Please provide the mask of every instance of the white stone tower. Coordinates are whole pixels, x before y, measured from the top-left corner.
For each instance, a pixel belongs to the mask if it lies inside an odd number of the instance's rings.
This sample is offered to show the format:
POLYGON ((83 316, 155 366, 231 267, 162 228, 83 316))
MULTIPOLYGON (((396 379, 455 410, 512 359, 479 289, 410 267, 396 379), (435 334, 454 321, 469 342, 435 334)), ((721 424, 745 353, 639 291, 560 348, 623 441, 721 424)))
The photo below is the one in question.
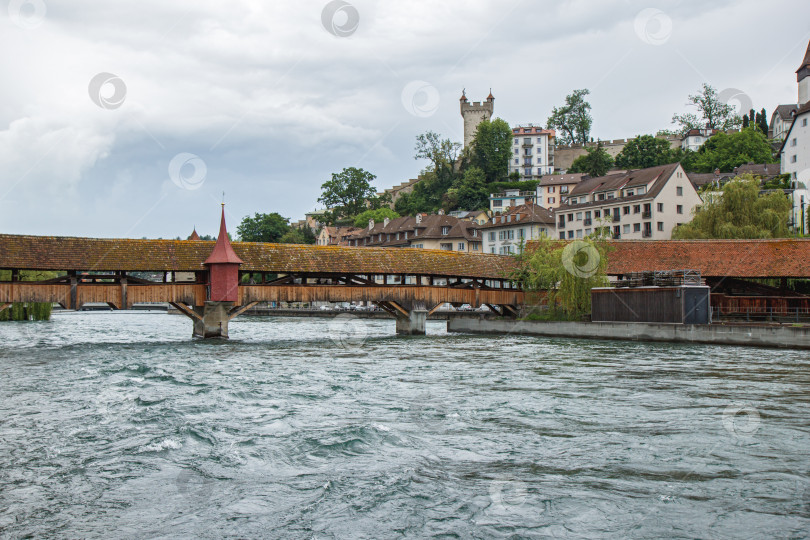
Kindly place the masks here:
POLYGON ((475 135, 477 128, 481 121, 491 119, 494 108, 494 99, 491 90, 485 102, 477 102, 469 103, 466 97, 466 92, 463 90, 460 100, 460 112, 463 118, 464 126, 464 146, 467 147, 472 141, 475 135))
MULTIPOLYGON (((808 43, 808 47, 802 63, 797 71, 798 93, 798 105, 800 107, 810 101, 810 43, 808 43)), ((466 134, 466 123, 465 125, 465 136, 466 134)))

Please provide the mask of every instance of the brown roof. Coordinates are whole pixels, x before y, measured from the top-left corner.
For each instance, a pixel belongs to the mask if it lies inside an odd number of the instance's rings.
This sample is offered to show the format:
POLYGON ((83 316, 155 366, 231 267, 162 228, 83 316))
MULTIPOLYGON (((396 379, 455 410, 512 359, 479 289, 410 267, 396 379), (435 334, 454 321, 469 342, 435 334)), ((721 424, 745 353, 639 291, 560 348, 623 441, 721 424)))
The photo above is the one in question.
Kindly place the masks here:
POLYGON ((566 174, 545 175, 540 179, 539 186, 552 186, 559 185, 576 184, 591 177, 585 173, 570 173, 566 174))
POLYGON ((553 212, 541 206, 531 203, 527 203, 511 208, 508 212, 492 217, 488 223, 479 227, 480 229, 497 228, 507 226, 514 226, 527 223, 539 223, 548 224, 553 226, 555 223, 553 212), (519 220, 515 218, 519 216, 519 220))
MULTIPOLYGON (((241 271, 290 273, 295 272, 320 272, 369 274, 397 273, 501 279, 512 267, 513 261, 510 257, 449 251, 418 249, 356 248, 329 246, 234 242, 231 247, 243 261, 241 271)), ((29 236, 0 234, 0 268, 40 270, 155 271, 204 271, 203 263, 214 248, 214 242, 179 240, 111 239, 29 236)))
POLYGON ((675 240, 663 241, 641 240, 620 240, 610 242, 615 249, 608 254, 608 273, 612 275, 643 271, 682 269, 699 269, 703 276, 717 277, 764 278, 785 277, 810 278, 810 239, 776 239, 771 240, 675 240))
POLYGON ((798 104, 782 104, 777 106, 772 115, 772 121, 774 116, 778 115, 783 121, 791 120, 793 114, 798 108, 798 104))
POLYGON ((569 197, 575 197, 603 191, 615 191, 621 189, 642 186, 648 186, 644 194, 639 194, 628 197, 618 197, 608 200, 590 201, 586 203, 566 204, 560 206, 557 211, 563 211, 607 204, 616 204, 656 197, 679 166, 679 162, 660 166, 630 171, 623 173, 587 179, 581 182, 571 190, 569 197))
POLYGON ((768 177, 774 176, 780 174, 780 163, 760 164, 749 163, 738 166, 734 170, 735 175, 750 174, 755 176, 768 177))

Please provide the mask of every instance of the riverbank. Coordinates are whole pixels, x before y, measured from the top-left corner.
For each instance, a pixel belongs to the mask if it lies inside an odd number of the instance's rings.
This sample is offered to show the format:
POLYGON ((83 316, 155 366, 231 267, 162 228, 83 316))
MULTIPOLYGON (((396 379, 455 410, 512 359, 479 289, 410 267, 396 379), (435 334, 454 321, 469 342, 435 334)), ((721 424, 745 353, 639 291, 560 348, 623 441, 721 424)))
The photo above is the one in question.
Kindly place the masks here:
POLYGON ((530 321, 458 319, 448 319, 447 328, 448 332, 487 334, 507 334, 618 340, 697 343, 783 348, 810 349, 810 326, 734 324, 688 325, 655 323, 530 321))

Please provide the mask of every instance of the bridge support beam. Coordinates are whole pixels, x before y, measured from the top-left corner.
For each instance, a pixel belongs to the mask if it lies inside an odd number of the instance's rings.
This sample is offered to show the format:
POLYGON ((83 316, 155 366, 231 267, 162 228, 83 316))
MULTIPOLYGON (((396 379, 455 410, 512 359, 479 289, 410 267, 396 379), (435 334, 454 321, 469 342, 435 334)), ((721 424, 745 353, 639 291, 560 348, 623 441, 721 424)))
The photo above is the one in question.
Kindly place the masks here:
POLYGON ((426 309, 412 309, 405 314, 397 313, 396 320, 396 335, 426 335, 426 323, 428 312, 426 309))

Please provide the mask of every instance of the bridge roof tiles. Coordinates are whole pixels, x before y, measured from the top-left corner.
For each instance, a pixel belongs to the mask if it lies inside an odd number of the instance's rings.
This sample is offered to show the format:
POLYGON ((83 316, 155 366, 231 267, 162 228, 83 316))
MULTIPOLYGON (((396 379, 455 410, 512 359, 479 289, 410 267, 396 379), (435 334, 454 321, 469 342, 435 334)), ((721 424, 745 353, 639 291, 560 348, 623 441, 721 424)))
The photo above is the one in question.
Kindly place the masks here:
POLYGON ((615 275, 643 271, 686 269, 699 269, 704 277, 777 278, 783 277, 810 278, 810 239, 769 239, 765 240, 677 240, 663 241, 641 240, 620 240, 610 242, 613 249, 608 255, 608 274, 615 275))
MULTIPOLYGON (((297 272, 320 273, 397 274, 492 278, 503 279, 514 266, 513 258, 494 255, 461 253, 436 250, 325 246, 234 242, 231 247, 244 262, 240 267, 242 271, 289 273, 297 272)), ((39 270, 115 271, 196 271, 205 270, 203 263, 213 250, 214 242, 206 241, 174 240, 102 239, 67 237, 49 237, 0 234, 0 268, 39 270)))

